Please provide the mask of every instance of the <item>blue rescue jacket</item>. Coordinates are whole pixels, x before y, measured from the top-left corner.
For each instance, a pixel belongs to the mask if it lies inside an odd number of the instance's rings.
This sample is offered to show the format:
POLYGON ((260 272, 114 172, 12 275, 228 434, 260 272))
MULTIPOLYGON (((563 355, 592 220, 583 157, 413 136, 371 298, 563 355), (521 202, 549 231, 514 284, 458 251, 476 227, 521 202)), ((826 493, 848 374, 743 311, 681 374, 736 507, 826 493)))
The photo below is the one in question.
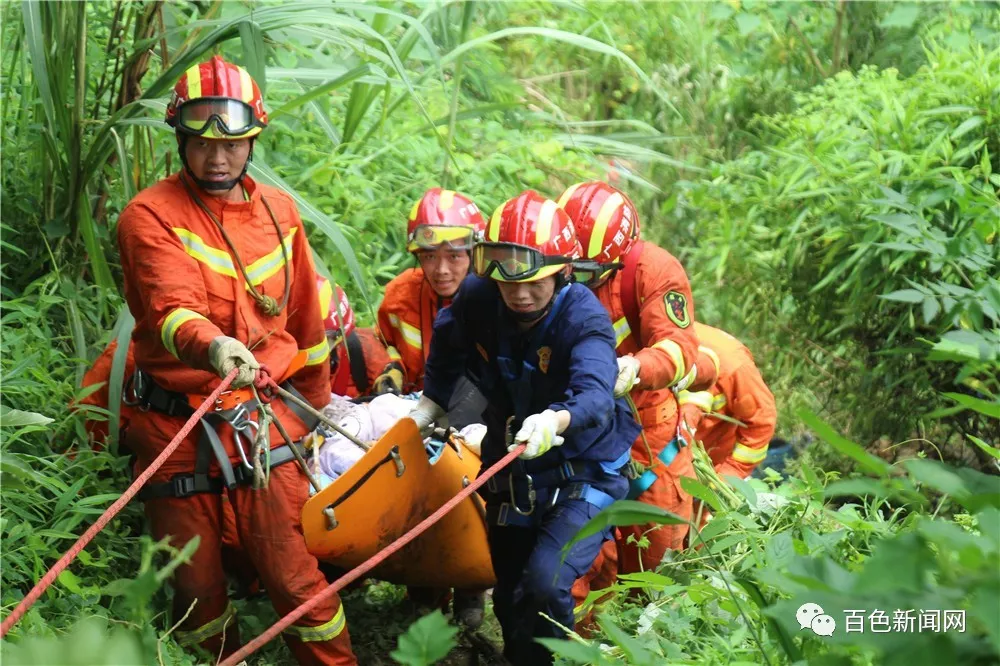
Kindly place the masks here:
POLYGON ((507 418, 514 416, 509 432, 516 433, 525 417, 549 409, 570 411, 571 424, 563 434, 564 444, 533 460, 523 461, 525 473, 555 468, 568 460, 623 465, 640 429, 624 400, 612 397, 617 371, 614 331, 607 312, 590 290, 580 284, 569 284, 558 295, 548 319, 522 333, 505 306, 495 281, 469 276, 450 305, 438 312, 425 368, 424 394, 439 405, 448 405, 455 382, 465 374, 478 386, 488 403, 482 419, 489 430, 481 445, 484 469, 506 455, 507 418))

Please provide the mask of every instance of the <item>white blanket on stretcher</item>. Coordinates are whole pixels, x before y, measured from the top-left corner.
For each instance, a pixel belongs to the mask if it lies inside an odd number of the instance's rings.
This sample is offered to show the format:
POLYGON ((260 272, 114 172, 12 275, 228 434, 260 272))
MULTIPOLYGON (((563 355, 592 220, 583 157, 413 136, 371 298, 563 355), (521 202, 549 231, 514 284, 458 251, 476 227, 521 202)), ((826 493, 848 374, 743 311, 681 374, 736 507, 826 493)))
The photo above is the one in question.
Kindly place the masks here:
MULTIPOLYGON (((332 393, 330 402, 322 412, 348 433, 362 442, 375 442, 394 426, 399 419, 406 417, 416 405, 416 400, 412 396, 381 395, 366 403, 354 403, 348 398, 332 393)), ((320 446, 318 455, 314 457, 313 464, 318 466, 318 472, 327 477, 324 486, 341 475, 363 457, 364 451, 342 434, 334 433, 320 446)), ((487 429, 483 424, 474 424, 462 429, 460 433, 469 448, 479 455, 481 442, 487 429)))

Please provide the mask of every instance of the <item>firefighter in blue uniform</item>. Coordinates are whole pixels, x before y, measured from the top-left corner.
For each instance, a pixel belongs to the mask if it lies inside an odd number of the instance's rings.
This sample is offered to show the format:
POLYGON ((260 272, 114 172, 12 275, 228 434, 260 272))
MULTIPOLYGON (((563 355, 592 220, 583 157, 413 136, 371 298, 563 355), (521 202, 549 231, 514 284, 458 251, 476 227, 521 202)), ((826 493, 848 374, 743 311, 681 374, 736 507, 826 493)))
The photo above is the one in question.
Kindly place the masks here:
POLYGON ((517 665, 552 664, 552 655, 534 638, 564 638, 564 631, 540 615, 545 614, 566 627, 573 627, 572 583, 588 570, 611 531, 579 541, 563 559, 562 549, 586 522, 629 490, 622 471, 639 428, 623 400, 612 397, 617 371, 614 331, 605 309, 585 286, 569 283, 570 265, 581 253, 571 221, 557 204, 530 190, 500 206, 489 221, 485 239, 473 249, 473 270, 449 308, 441 310, 436 320, 426 367, 424 396, 410 415, 424 433, 442 416, 458 378, 469 376, 488 400, 484 421, 489 429, 482 446, 483 470, 520 444, 527 446, 520 458, 484 486, 491 555, 497 581, 494 591, 494 611, 502 627, 506 658, 517 665))

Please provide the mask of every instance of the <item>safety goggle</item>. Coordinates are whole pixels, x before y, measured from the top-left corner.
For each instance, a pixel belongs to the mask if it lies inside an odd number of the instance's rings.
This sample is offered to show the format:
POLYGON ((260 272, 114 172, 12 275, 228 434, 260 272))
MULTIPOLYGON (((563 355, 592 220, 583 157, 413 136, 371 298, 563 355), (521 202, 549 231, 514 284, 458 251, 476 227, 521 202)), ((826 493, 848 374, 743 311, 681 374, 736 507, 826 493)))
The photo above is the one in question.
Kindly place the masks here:
POLYGON ((177 127, 187 133, 202 136, 215 125, 222 134, 229 136, 237 136, 245 134, 255 128, 266 126, 255 118, 252 107, 247 103, 229 98, 201 98, 181 104, 178 110, 177 119, 177 127))
POLYGON ((472 250, 472 270, 477 276, 508 281, 528 281, 545 268, 551 266, 562 266, 570 263, 573 258, 562 256, 546 256, 536 249, 511 243, 478 243, 472 250))
POLYGON ((471 227, 457 226, 431 225, 420 225, 414 229, 408 240, 408 251, 414 251, 418 249, 426 249, 430 250, 444 247, 454 250, 470 250, 477 239, 475 231, 471 227))
POLYGON ((576 281, 588 287, 595 286, 610 275, 614 270, 622 268, 624 264, 619 262, 602 264, 602 263, 591 261, 579 261, 573 263, 573 274, 576 281))

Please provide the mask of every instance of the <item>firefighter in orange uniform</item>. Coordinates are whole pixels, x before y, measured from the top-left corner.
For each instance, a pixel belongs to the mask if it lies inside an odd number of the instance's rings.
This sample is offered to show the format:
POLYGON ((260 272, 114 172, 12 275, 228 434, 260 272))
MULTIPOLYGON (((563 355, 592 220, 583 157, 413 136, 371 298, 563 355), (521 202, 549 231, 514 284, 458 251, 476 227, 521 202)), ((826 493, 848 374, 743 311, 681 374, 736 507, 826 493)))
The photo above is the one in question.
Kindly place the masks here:
POLYGON ((330 364, 332 393, 352 398, 370 395, 381 372, 391 359, 376 330, 369 328, 357 328, 355 314, 343 289, 338 284, 335 288, 325 278, 317 277, 317 283, 327 339, 331 349, 330 364))
POLYGON ((678 398, 685 413, 694 405, 703 413, 697 426, 697 437, 703 444, 719 476, 746 478, 767 455, 768 446, 775 430, 777 414, 774 398, 763 379, 748 348, 725 331, 697 322, 695 328, 700 341, 698 368, 714 366, 717 376, 716 384, 706 391, 681 391, 678 398), (722 415, 741 422, 737 424, 728 420, 712 417, 722 415))
POLYGON ((403 272, 386 285, 384 298, 378 312, 378 328, 387 343, 392 362, 386 367, 376 383, 375 393, 393 392, 400 393, 422 390, 424 365, 429 349, 429 342, 437 312, 449 304, 469 271, 471 250, 475 242, 481 238, 487 224, 474 202, 458 192, 434 188, 427 191, 411 210, 407 231, 407 250, 415 256, 420 266, 403 272))
MULTIPOLYGON (((697 374, 696 362, 698 342, 693 326, 694 308, 688 277, 678 260, 662 248, 639 239, 639 215, 630 200, 622 193, 601 181, 575 184, 564 193, 559 202, 574 222, 585 255, 575 270, 576 279, 590 287, 608 311, 615 328, 619 370, 615 390, 617 395, 630 395, 644 431, 632 446, 632 459, 644 471, 631 481, 629 498, 654 505, 690 519, 693 499, 680 488, 681 477, 694 477, 691 453, 680 434, 678 406, 674 392, 691 384, 697 374)), ((605 544, 601 557, 588 575, 573 588, 578 601, 586 596, 587 587, 600 588, 614 581, 616 567, 622 574, 655 569, 668 549, 681 549, 688 525, 622 527, 616 549, 605 544), (642 549, 626 542, 629 536, 649 538, 649 547, 642 549)))
MULTIPOLYGON (((143 489, 142 497, 155 539, 168 537, 177 548, 200 536, 200 545, 189 563, 178 568, 174 577, 174 620, 182 622, 175 636, 184 645, 199 645, 214 655, 229 655, 240 646, 234 608, 228 599, 221 556, 222 493, 233 506, 239 538, 280 616, 288 613, 327 587, 316 560, 307 550, 300 523, 301 510, 308 497, 307 480, 274 426, 269 429, 271 454, 254 459, 257 405, 249 388, 262 368, 319 409, 329 401, 329 347, 324 334, 311 255, 304 228, 292 199, 281 191, 257 183, 245 175, 254 140, 268 122, 258 87, 247 72, 217 56, 184 72, 167 107, 166 122, 175 128, 183 170, 140 192, 121 214, 118 230, 126 299, 136 321, 133 338, 137 371, 127 396, 136 405, 126 438, 142 470, 159 454, 209 392, 234 368, 238 371, 230 389, 143 489), (269 484, 251 488, 254 471, 269 467, 269 484)), ((284 635, 299 664, 356 664, 340 600, 336 596, 303 616, 284 635)), ((305 435, 311 426, 280 399, 270 405, 294 441, 305 435)))

